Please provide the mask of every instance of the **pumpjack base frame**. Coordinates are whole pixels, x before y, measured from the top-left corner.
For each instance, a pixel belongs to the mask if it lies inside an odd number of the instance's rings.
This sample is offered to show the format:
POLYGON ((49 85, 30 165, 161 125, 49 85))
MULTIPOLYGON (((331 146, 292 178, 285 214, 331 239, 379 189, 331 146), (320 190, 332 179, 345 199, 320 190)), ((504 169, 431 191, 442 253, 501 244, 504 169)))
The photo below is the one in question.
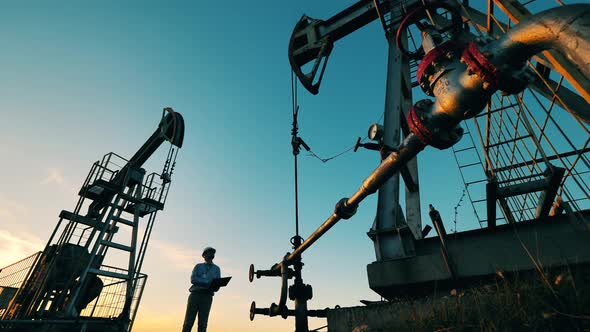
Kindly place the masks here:
POLYGON ((492 229, 485 228, 450 234, 445 239, 454 274, 454 279, 451 275, 441 253, 441 245, 438 236, 415 241, 416 256, 397 260, 374 262, 367 266, 369 285, 371 289, 386 299, 432 294, 435 289, 441 290, 467 286, 495 276, 498 272, 507 273, 515 273, 533 270, 538 267, 545 268, 590 264, 590 219, 590 210, 585 210, 576 215, 565 214, 512 224, 499 225, 492 229))

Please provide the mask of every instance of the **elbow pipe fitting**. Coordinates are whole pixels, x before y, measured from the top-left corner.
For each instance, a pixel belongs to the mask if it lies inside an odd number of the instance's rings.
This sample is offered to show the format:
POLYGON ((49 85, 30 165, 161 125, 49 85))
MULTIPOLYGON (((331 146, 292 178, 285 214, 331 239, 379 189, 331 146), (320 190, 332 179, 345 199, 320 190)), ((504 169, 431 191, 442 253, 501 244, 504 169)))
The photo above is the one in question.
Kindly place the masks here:
POLYGON ((571 61, 586 77, 590 77, 590 60, 588 56, 590 52, 590 4, 574 4, 554 8, 541 12, 517 24, 499 39, 488 44, 485 51, 490 59, 500 72, 516 70, 524 66, 526 62, 534 55, 544 50, 553 49, 561 53, 571 61))
MULTIPOLYGON (((588 77, 590 76, 590 29, 590 4, 564 6, 544 11, 517 25, 498 40, 485 44, 477 44, 474 40, 465 45, 460 42, 450 42, 442 44, 426 54, 417 71, 417 79, 425 92, 435 97, 434 102, 425 100, 417 102, 407 116, 407 121, 411 131, 425 144, 441 149, 446 149, 459 141, 463 133, 459 123, 480 113, 488 102, 492 94, 499 90, 509 94, 517 93, 523 90, 533 78, 525 63, 536 53, 551 48, 563 53, 588 77)), ((584 119, 587 115, 579 114, 584 119)))
MULTIPOLYGON (((250 320, 254 319, 255 314, 261 314, 271 316, 275 316, 279 315, 284 318, 288 318, 289 311, 286 305, 286 302, 288 294, 288 279, 292 277, 293 271, 289 268, 284 258, 282 264, 275 264, 271 270, 262 270, 256 271, 253 264, 250 265, 249 270, 249 281, 252 282, 256 274, 257 279, 263 276, 281 276, 281 292, 279 302, 279 304, 272 303, 269 309, 262 309, 256 308, 255 302, 253 301, 250 308, 250 320), (278 269, 279 265, 281 269, 278 269)), ((289 255, 288 253, 285 258, 289 255)))
POLYGON ((284 318, 288 316, 286 304, 288 293, 288 287, 289 271, 288 266, 285 259, 290 254, 287 254, 283 260, 281 264, 280 272, 281 278, 281 292, 279 302, 279 304, 277 305, 273 303, 271 306, 270 311, 271 316, 280 315, 284 318))

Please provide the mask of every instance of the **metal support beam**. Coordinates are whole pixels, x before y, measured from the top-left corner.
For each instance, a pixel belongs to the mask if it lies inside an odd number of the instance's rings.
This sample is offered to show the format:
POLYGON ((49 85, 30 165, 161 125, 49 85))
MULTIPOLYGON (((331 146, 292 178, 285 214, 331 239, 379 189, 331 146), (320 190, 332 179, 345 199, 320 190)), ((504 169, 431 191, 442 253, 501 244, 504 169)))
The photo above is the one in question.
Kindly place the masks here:
MULTIPOLYGON (((377 215, 370 232, 374 244, 376 259, 378 261, 401 258, 413 255, 413 240, 410 234, 398 230, 407 227, 399 205, 399 191, 400 187, 399 174, 395 174, 379 189, 377 215)), ((389 44, 384 119, 384 130, 383 145, 388 146, 398 146, 400 142, 400 137, 402 106, 402 78, 399 74, 402 70, 402 56, 394 41, 390 37, 389 44)))
POLYGON ((516 196, 543 190, 547 188, 547 182, 544 178, 540 180, 531 181, 523 183, 518 183, 500 188, 497 189, 497 195, 504 198, 509 197, 516 196))
MULTIPOLYGON (((502 172, 511 169, 515 169, 532 165, 543 162, 546 160, 543 158, 538 158, 536 159, 522 162, 515 164, 505 166, 494 169, 495 172, 502 172)), ((566 158, 569 157, 585 153, 590 152, 590 148, 586 148, 584 149, 571 151, 554 155, 547 156, 546 161, 549 161, 566 158)))
MULTIPOLYGON (((418 167, 418 159, 416 157, 408 162, 407 166, 408 176, 403 177, 405 185, 405 210, 406 222, 412 233, 415 239, 419 239, 423 238, 422 233, 421 211, 420 204, 420 191, 418 167)), ((405 119, 413 105, 412 84, 410 65, 409 59, 405 57, 402 58, 401 85, 401 91, 400 95, 402 112, 401 113, 401 127, 404 137, 409 133, 409 128, 405 119), (403 131, 407 129, 408 133, 403 131)))
POLYGON ((492 229, 496 227, 496 212, 497 188, 497 184, 495 180, 493 180, 486 183, 486 197, 487 219, 487 224, 488 228, 492 229))
POLYGON ((438 237, 440 241, 441 255, 451 278, 455 280, 455 274, 453 264, 451 259, 447 248, 446 241, 447 235, 445 227, 439 212, 431 205, 429 205, 430 210, 429 215, 431 219, 435 229, 438 237))
POLYGON ((548 216, 556 196, 562 180, 565 174, 565 168, 557 167, 553 166, 550 171, 546 172, 545 181, 547 185, 546 189, 541 193, 535 213, 535 217, 538 218, 548 216))

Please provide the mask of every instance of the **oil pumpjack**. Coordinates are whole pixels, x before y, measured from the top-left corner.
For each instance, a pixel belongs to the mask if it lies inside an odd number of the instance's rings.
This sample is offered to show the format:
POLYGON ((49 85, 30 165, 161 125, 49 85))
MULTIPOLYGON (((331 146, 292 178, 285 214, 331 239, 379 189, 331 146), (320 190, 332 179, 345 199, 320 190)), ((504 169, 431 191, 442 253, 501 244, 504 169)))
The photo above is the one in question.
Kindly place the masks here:
POLYGON ((487 0, 487 13, 478 11, 466 0, 361 0, 326 20, 303 16, 295 26, 289 44, 289 61, 294 74, 310 93, 317 94, 330 56, 337 41, 373 21, 380 21, 389 45, 384 119, 383 125, 373 124, 368 137, 378 143, 361 144, 359 139, 357 146, 381 151, 381 163, 351 196, 339 200, 331 214, 307 239, 294 243, 293 250, 267 270, 256 270, 250 265, 249 278, 278 277, 282 280, 279 302, 261 309, 252 301, 250 318, 260 315, 294 317, 296 332, 309 332, 307 317, 327 317, 329 331, 388 330, 387 317, 397 315, 364 308, 308 310, 307 303, 312 297, 311 286, 303 284, 301 276, 302 255, 337 222, 354 216, 360 203, 369 195, 378 192, 378 211, 373 225, 367 234, 375 246, 376 261, 366 265, 369 287, 387 301, 448 287, 454 287, 493 276, 498 269, 508 272, 534 271, 538 260, 547 266, 563 266, 564 262, 590 263, 587 227, 590 213, 587 169, 590 165, 586 152, 590 141, 588 105, 590 101, 590 4, 561 5, 533 15, 527 6, 536 1, 487 0), (480 228, 457 233, 448 238, 440 214, 431 206, 430 216, 439 236, 426 238, 429 229, 422 228, 417 155, 428 146, 453 151, 480 228), (553 109, 562 109, 572 115, 582 143, 572 144, 575 133, 561 129, 553 109), (466 168, 479 166, 485 179, 465 180, 466 168), (435 99, 412 100, 413 87, 418 87, 435 99), (458 153, 474 153, 478 158, 468 163, 459 163, 458 153), (400 203, 400 174, 405 186, 405 216, 400 203), (471 199, 472 189, 480 185, 484 199, 471 199), (471 133, 477 133, 483 150, 477 153, 471 133), (511 22, 501 22, 494 8, 506 15, 511 22), (537 248, 538 257, 526 255, 528 248, 537 248), (417 43, 411 32, 419 32, 423 43, 417 43), (287 295, 294 303, 294 310, 287 307, 287 295), (561 148, 552 140, 565 140, 561 148), (467 140, 471 146, 458 146, 467 140), (564 78, 573 88, 563 85, 564 78), (496 218, 497 209, 504 217, 496 218), (485 221, 478 215, 488 215, 485 221), (497 225, 502 218, 505 224, 497 225))
POLYGON ((111 152, 94 163, 79 192, 79 198, 73 212, 62 210, 57 224, 43 252, 0 270, 0 329, 4 331, 112 331, 122 332, 131 330, 147 278, 141 271, 149 240, 158 211, 164 210, 178 151, 183 146, 184 130, 184 121, 182 116, 171 108, 164 108, 161 121, 154 132, 129 160, 111 152), (170 142, 170 147, 161 173, 152 173, 147 175, 143 165, 164 142, 170 142))

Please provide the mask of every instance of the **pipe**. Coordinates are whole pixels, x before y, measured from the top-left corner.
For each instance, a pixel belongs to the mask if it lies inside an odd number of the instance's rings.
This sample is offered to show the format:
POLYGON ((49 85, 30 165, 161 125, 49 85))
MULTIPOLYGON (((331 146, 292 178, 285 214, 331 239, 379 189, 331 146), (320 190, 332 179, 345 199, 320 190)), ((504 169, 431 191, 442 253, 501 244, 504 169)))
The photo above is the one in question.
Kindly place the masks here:
POLYGON ((336 207, 336 211, 313 233, 298 247, 280 263, 273 266, 272 270, 282 269, 284 265, 290 265, 309 247, 341 219, 349 219, 356 211, 356 207, 369 195, 374 193, 392 176, 396 173, 422 150, 425 146, 414 133, 410 133, 398 147, 364 180, 360 188, 349 199, 342 199, 336 207))
POLYGON ((286 304, 288 289, 288 279, 289 275, 288 270, 288 266, 284 264, 281 264, 281 282, 282 280, 281 289, 281 293, 279 303, 278 305, 276 314, 280 314, 285 318, 286 318, 285 311, 287 309, 286 304))
MULTIPOLYGON (((280 263, 274 265, 272 269, 276 271, 284 264, 289 265, 325 233, 340 220, 350 218, 362 200, 375 191, 428 144, 440 149, 449 148, 460 140, 462 133, 459 123, 480 113, 484 108, 492 94, 499 90, 515 93, 524 88, 528 82, 521 65, 536 53, 548 48, 553 48, 563 53, 579 67, 590 78, 590 5, 582 4, 564 6, 542 12, 519 24, 500 39, 491 43, 481 51, 473 41, 464 49, 453 46, 428 62, 421 65, 425 71, 424 78, 436 101, 423 100, 416 103, 408 118, 409 125, 412 132, 373 172, 350 198, 341 200, 337 205, 334 213, 292 253, 280 263)), ((460 39, 458 45, 465 45, 460 39)))
MULTIPOLYGON (((554 49, 562 53, 569 59, 588 77, 590 77, 590 4, 579 4, 559 7, 542 12, 533 16, 517 25, 496 41, 483 45, 479 42, 466 40, 466 35, 456 36, 454 40, 437 46, 428 53, 418 67, 417 78, 425 92, 435 97, 434 102, 426 100, 420 101, 414 106, 413 115, 409 119, 409 127, 425 144, 444 149, 454 145, 460 138, 459 123, 480 113, 488 102, 492 94, 499 90, 509 94, 519 93, 530 83, 532 76, 525 63, 534 55, 544 50, 554 49)), ((424 38, 424 47, 427 48, 430 38, 424 38)), ((580 118, 587 119, 589 114, 578 114, 580 118)))
POLYGON ((534 55, 544 50, 553 49, 558 51, 568 58, 586 77, 590 77, 590 4, 574 4, 550 9, 539 13, 523 21, 512 28, 498 40, 490 43, 487 49, 490 53, 490 59, 501 71, 520 68, 534 55), (510 66, 504 70, 502 66, 510 66))

